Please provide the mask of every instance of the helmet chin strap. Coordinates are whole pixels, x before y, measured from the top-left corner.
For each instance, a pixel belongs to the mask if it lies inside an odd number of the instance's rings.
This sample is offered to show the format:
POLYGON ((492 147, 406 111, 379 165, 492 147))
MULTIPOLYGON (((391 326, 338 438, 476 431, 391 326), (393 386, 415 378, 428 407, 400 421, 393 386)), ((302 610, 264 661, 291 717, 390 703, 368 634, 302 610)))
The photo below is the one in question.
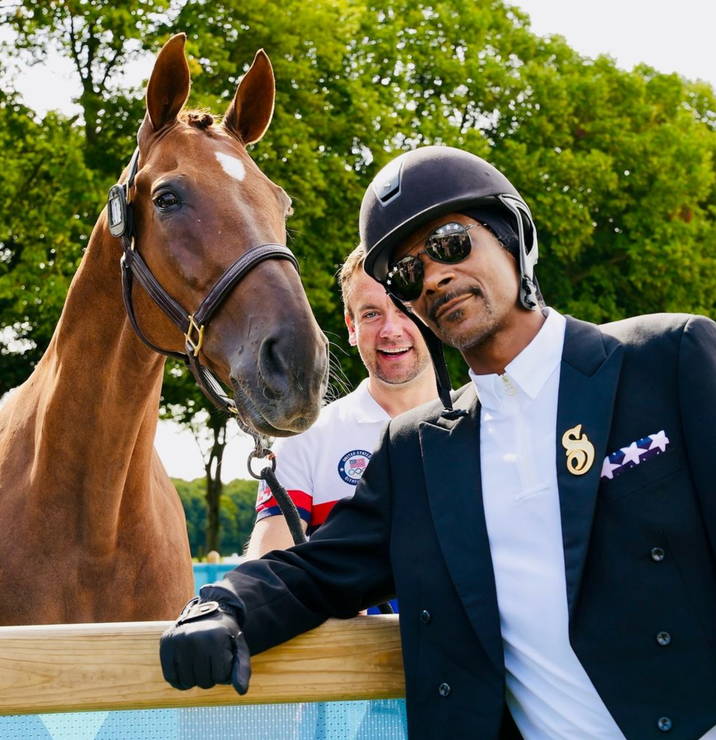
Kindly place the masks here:
POLYGON ((453 410, 451 395, 451 381, 444 355, 444 347, 442 342, 414 313, 409 310, 402 301, 397 298, 386 289, 388 295, 399 310, 413 321, 420 332, 427 346, 432 362, 435 374, 437 389, 444 408, 440 416, 450 419, 454 419, 467 414, 466 410, 453 410))

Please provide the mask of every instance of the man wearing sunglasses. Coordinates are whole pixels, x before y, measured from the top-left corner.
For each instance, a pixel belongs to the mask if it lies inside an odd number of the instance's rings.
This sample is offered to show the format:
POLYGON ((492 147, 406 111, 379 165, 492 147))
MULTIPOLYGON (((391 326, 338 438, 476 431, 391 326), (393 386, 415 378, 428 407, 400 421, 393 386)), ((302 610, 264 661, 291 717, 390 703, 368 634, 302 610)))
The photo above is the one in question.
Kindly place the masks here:
MULTIPOLYGON (((202 593, 202 599, 218 601, 212 633, 225 652, 236 639, 235 687, 246 689, 246 657, 320 623, 327 616, 347 616, 396 590, 400 601, 410 740, 520 737, 530 740, 645 740, 662 737, 696 740, 716 737, 716 424, 716 324, 702 317, 660 314, 597 326, 563 316, 543 305, 534 273, 537 251, 536 230, 528 207, 502 173, 471 154, 446 147, 426 147, 401 156, 382 170, 366 194, 361 211, 361 237, 367 249, 365 268, 418 322, 434 358, 441 400, 391 421, 353 498, 340 503, 311 543, 242 567, 202 593), (458 347, 469 365, 471 380, 452 405, 440 342, 458 347)), ((171 629, 162 646, 165 677, 180 689, 193 685, 196 663, 190 650, 206 644, 201 631, 186 623, 171 629)), ((212 673, 211 681, 229 681, 227 670, 212 673)))

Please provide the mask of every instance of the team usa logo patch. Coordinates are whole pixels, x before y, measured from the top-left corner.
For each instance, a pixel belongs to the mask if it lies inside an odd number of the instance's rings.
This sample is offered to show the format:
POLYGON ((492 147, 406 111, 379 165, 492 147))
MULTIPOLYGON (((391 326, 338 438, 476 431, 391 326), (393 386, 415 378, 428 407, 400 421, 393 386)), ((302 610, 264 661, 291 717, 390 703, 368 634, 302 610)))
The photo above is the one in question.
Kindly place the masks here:
POLYGON ((363 474, 371 457, 371 453, 364 450, 354 450, 345 454, 340 460, 338 466, 338 472, 341 478, 347 483, 353 485, 357 485, 363 474))

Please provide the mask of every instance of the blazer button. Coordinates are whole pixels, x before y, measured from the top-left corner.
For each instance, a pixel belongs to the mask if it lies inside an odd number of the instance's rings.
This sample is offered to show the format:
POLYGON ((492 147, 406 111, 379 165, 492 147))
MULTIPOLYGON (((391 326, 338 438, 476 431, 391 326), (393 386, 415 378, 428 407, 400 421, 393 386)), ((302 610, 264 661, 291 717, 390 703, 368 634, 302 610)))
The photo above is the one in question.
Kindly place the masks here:
POLYGON ((662 562, 665 558, 665 552, 663 548, 659 547, 655 547, 650 550, 651 559, 656 562, 662 562))
POLYGON ((672 721, 667 717, 661 717, 658 721, 658 726, 659 730, 663 732, 669 732, 672 728, 672 721))
POLYGON ((428 610, 423 610, 422 612, 421 610, 420 618, 422 623, 427 624, 431 621, 431 615, 428 610))
POLYGON ((668 632, 662 631, 657 634, 656 638, 659 645, 666 646, 670 644, 671 640, 671 636, 668 632))
POLYGON ((446 683, 441 683, 438 689, 439 693, 441 697, 448 697, 451 692, 451 687, 446 683))

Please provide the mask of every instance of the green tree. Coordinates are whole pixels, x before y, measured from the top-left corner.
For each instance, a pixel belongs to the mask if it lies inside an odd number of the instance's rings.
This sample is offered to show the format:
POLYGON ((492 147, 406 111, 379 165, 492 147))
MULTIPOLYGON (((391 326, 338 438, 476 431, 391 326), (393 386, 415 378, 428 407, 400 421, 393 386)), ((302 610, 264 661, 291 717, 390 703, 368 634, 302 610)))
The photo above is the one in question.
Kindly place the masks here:
POLYGON ((188 538, 192 557, 201 559, 207 554, 206 543, 206 513, 204 480, 200 478, 190 481, 172 478, 172 482, 177 490, 181 499, 186 518, 188 538))
POLYGON ((44 351, 52 335, 71 280, 80 260, 103 196, 98 190, 94 174, 86 167, 82 154, 82 136, 67 118, 54 113, 47 114, 42 121, 36 121, 33 112, 19 102, 16 95, 0 91, 0 358, 0 396, 25 380, 44 351))
POLYGON ((356 46, 354 67, 372 78, 378 90, 394 101, 395 112, 379 124, 371 169, 382 165, 400 149, 430 142, 460 146, 489 159, 508 175, 532 207, 540 235, 541 264, 538 271, 548 303, 592 321, 607 321, 637 313, 676 310, 713 314, 716 274, 714 262, 714 122, 716 107, 712 88, 642 66, 631 72, 621 71, 607 56, 592 60, 581 57, 559 37, 540 38, 531 32, 525 15, 497 0, 469 3, 457 0, 435 3, 399 0, 369 7, 363 21, 365 43, 356 46))
POLYGON ((654 311, 689 311, 713 315, 716 259, 708 245, 714 242, 714 131, 708 119, 715 106, 712 91, 642 66, 629 73, 617 69, 613 61, 603 56, 588 65, 557 38, 550 46, 561 63, 547 74, 544 64, 528 64, 522 72, 525 89, 510 121, 503 124, 494 147, 492 160, 509 172, 531 204, 540 230, 543 269, 538 270, 546 297, 555 306, 586 319, 601 322, 654 311))
MULTIPOLYGON (((278 87, 276 119, 265 140, 254 153, 270 176, 286 187, 297 203, 295 249, 301 258, 304 280, 319 321, 339 347, 345 347, 339 298, 331 277, 337 265, 357 240, 356 218, 362 193, 379 168, 399 152, 421 144, 442 143, 465 148, 494 162, 506 172, 533 208, 540 235, 542 263, 538 271, 547 300, 560 309, 598 322, 661 309, 713 313, 714 259, 708 246, 713 240, 713 195, 714 99, 712 89, 643 67, 625 73, 610 58, 584 59, 558 37, 542 38, 532 33, 527 16, 499 0, 424 2, 417 0, 391 0, 379 3, 312 3, 310 10, 293 2, 252 6, 226 0, 208 4, 188 1, 166 32, 187 29, 197 52, 194 93, 197 102, 213 106, 231 93, 225 82, 238 60, 250 61, 256 46, 266 46, 275 66, 278 87)), ((353 383, 365 372, 356 357, 340 357, 353 383)), ((455 353, 449 353, 456 382, 464 378, 464 364, 455 353)))
POLYGON ((87 164, 91 169, 116 178, 133 147, 133 140, 142 112, 141 97, 137 90, 126 90, 121 83, 123 66, 143 50, 145 39, 151 36, 170 8, 170 0, 127 0, 119 4, 106 0, 50 0, 40 3, 29 0, 21 0, 0 11, 0 22, 16 34, 12 53, 31 63, 45 62, 49 50, 58 51, 72 62, 82 90, 77 100, 83 111, 84 147, 87 164))
POLYGON ((97 216, 103 206, 108 186, 115 181, 133 149, 136 130, 144 110, 139 91, 121 89, 122 65, 142 48, 142 41, 168 3, 134 0, 119 7, 97 1, 77 3, 58 0, 40 4, 23 0, 0 7, 0 22, 15 33, 14 44, 3 49, 10 58, 29 64, 46 62, 48 51, 57 50, 73 62, 82 91, 76 102, 81 104, 83 124, 52 112, 39 124, 32 111, 21 105, 15 94, 0 93, 3 203, 0 219, 0 348, 3 359, 0 395, 25 380, 46 348, 60 314, 68 287, 97 216))
POLYGON ((225 485, 221 503, 221 552, 241 554, 244 550, 253 528, 256 517, 255 507, 257 492, 257 482, 253 480, 246 480, 236 479, 225 485))
POLYGON ((162 391, 161 417, 173 420, 191 431, 202 455, 205 473, 204 484, 204 501, 206 510, 204 543, 207 551, 214 550, 220 551, 221 524, 222 526, 221 509, 223 486, 221 476, 223 459, 227 441, 227 428, 229 424, 236 424, 234 418, 215 408, 197 386, 193 376, 188 369, 173 361, 169 361, 165 373, 165 380, 162 391))
MULTIPOLYGON (((294 198, 296 212, 288 233, 302 264, 304 282, 315 313, 339 352, 345 345, 340 300, 332 274, 357 241, 357 215, 363 191, 380 167, 399 152, 420 144, 441 143, 460 146, 488 158, 505 171, 532 206, 539 231, 542 260, 537 270, 548 302, 562 310, 599 322, 662 309, 714 313, 714 164, 716 105, 712 88, 641 66, 630 72, 619 70, 611 58, 584 59, 560 37, 540 37, 531 32, 528 17, 500 0, 385 1, 321 0, 307 5, 294 0, 248 4, 227 0, 148 3, 135 0, 124 10, 110 9, 106 2, 49 2, 41 9, 24 0, 9 22, 18 30, 23 47, 39 57, 42 47, 54 43, 73 55, 68 28, 81 43, 101 42, 95 54, 112 78, 126 50, 154 49, 174 31, 188 31, 193 81, 192 104, 223 111, 258 47, 264 46, 273 60, 277 81, 277 108, 272 128, 252 153, 262 168, 294 198)), ((121 87, 100 89, 97 71, 93 85, 109 111, 112 91, 123 111, 121 87)), ((355 382, 364 372, 355 355, 339 357, 349 378, 355 382)), ((452 362, 456 383, 464 376, 464 363, 453 353, 452 362)), ((126 152, 118 143, 117 169, 132 148, 127 134, 126 152)), ((83 136, 104 135, 108 125, 102 122, 83 136)), ((127 112, 128 133, 140 119, 127 112)), ((80 63, 78 74, 89 75, 80 63)))
POLYGON ((203 558, 209 550, 216 549, 224 554, 242 553, 252 530, 256 514, 254 506, 256 498, 257 488, 256 481, 236 479, 226 484, 221 500, 221 523, 219 547, 215 548, 206 546, 206 529, 207 511, 205 503, 205 482, 202 477, 189 482, 179 479, 171 479, 179 493, 187 519, 187 527, 192 557, 203 558))

